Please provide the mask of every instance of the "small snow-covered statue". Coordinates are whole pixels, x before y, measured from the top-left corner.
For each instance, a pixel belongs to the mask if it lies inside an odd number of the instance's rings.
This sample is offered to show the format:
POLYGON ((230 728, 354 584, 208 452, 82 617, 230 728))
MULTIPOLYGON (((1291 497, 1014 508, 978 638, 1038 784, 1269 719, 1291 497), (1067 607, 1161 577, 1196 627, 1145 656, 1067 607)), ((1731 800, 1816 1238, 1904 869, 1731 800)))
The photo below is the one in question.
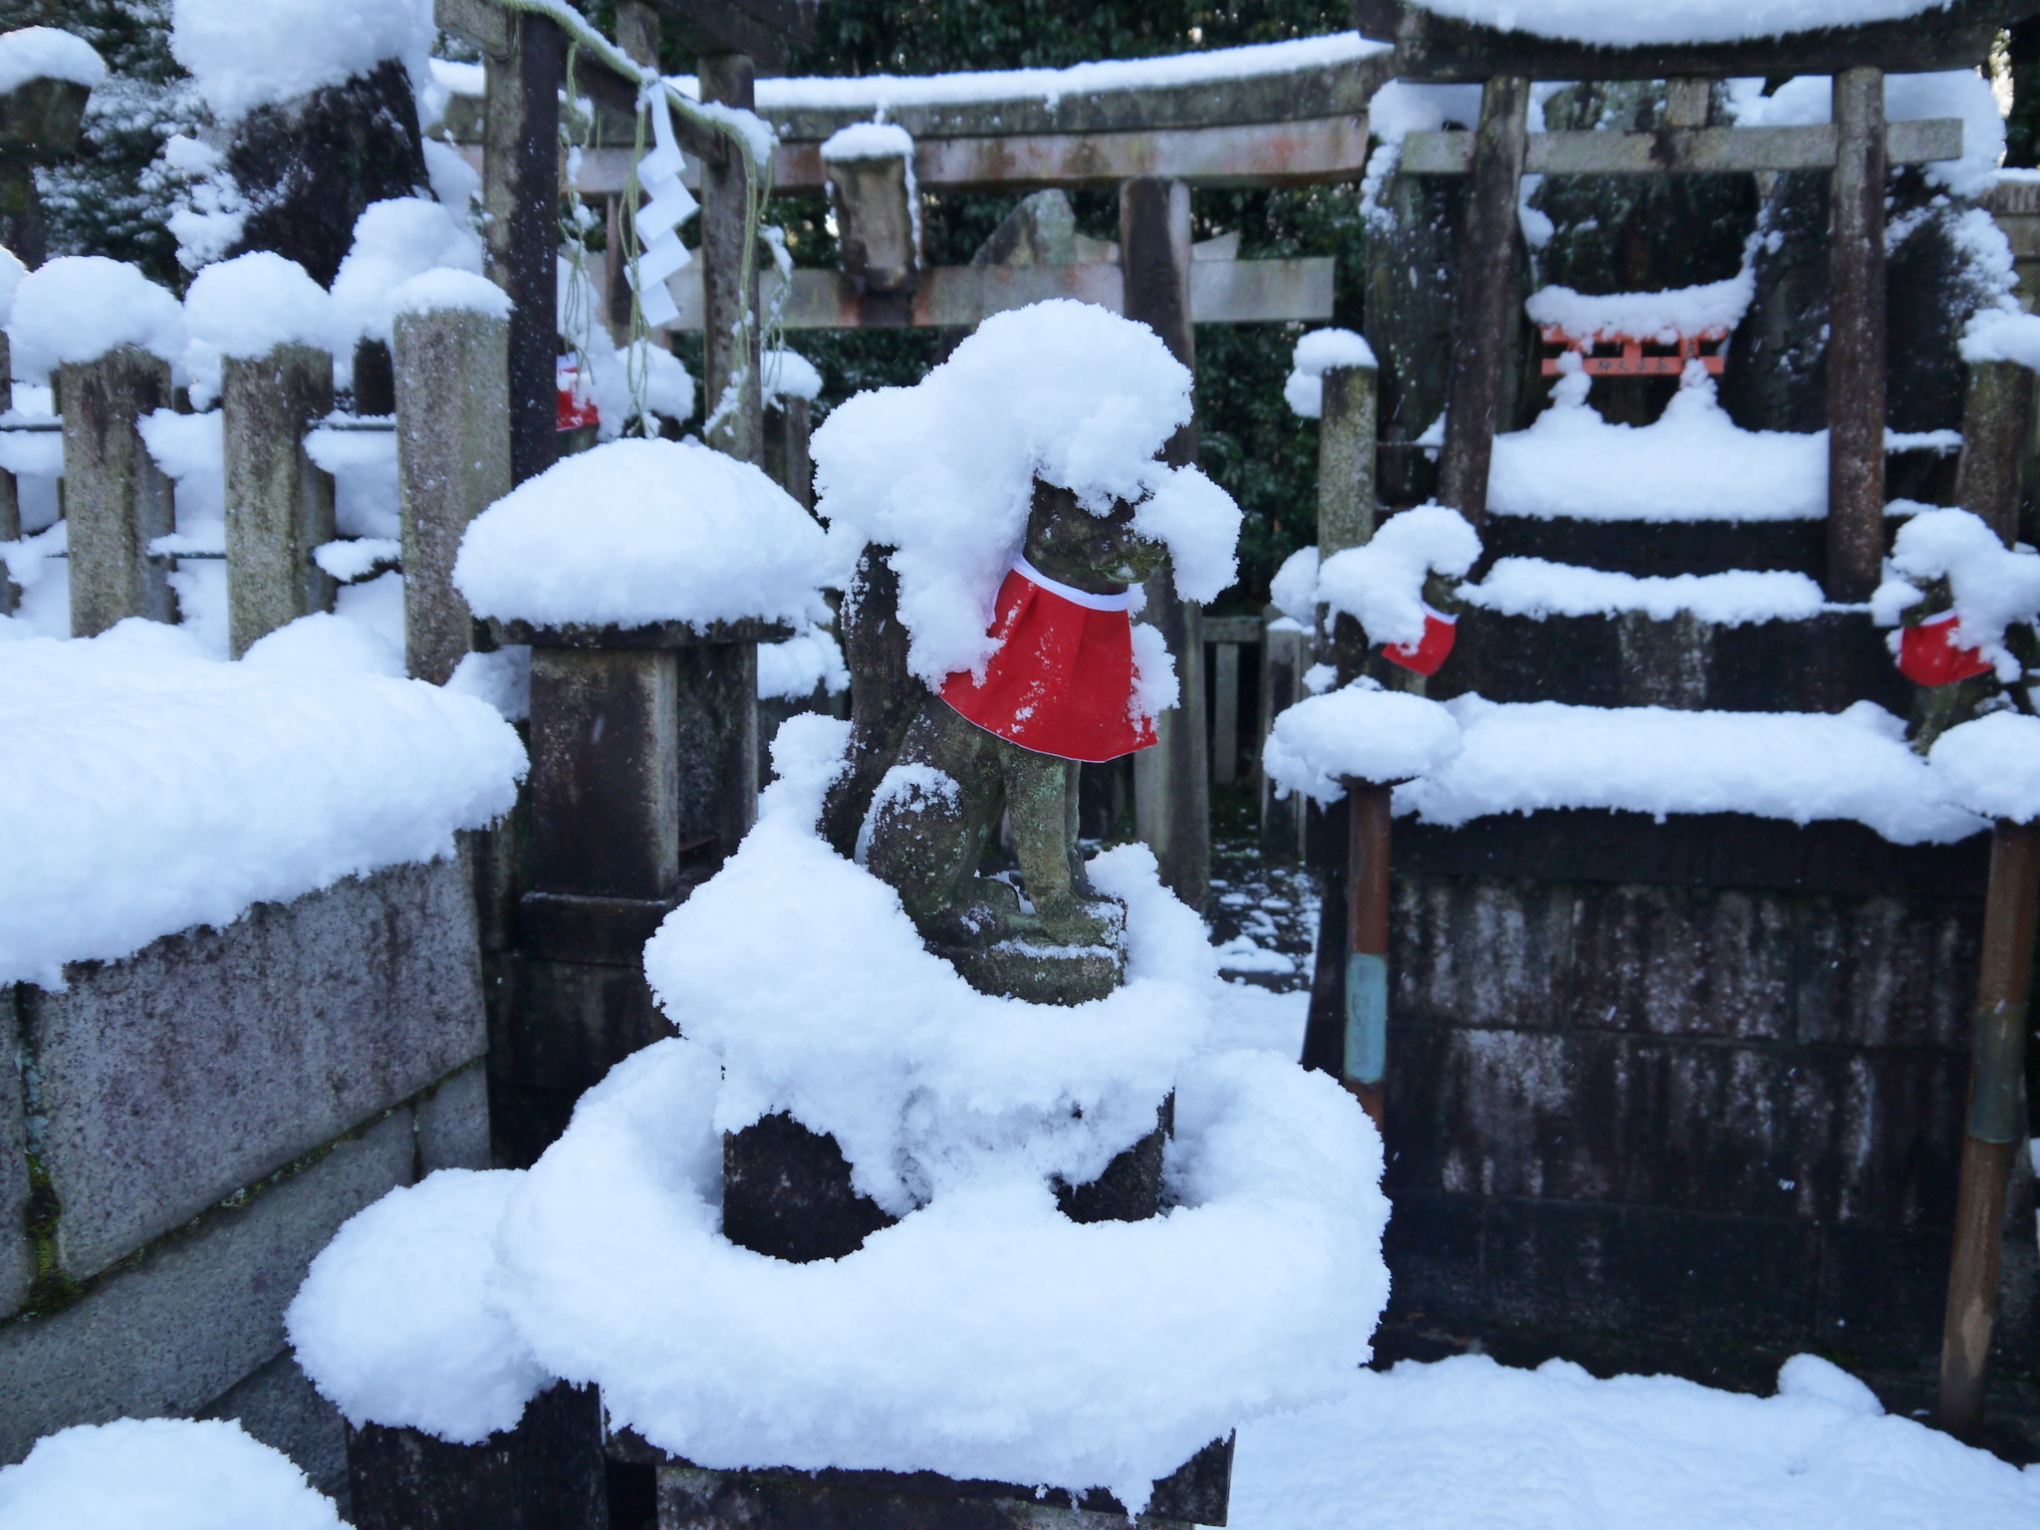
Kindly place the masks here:
POLYGON ((1184 598, 1209 600, 1232 579, 1239 513, 1228 497, 1194 468, 1170 469, 1156 455, 1189 414, 1189 374, 1148 329, 1091 306, 1061 300, 994 317, 916 387, 860 395, 835 412, 815 436, 819 510, 861 559, 845 608, 845 647, 855 706, 851 765, 832 796, 823 826, 834 844, 894 887, 930 945, 953 955, 1016 941, 1072 956, 1113 947, 1118 910, 1089 888, 1075 842, 1079 764, 1109 761, 1155 743, 1155 715, 1177 700, 1173 665, 1156 628, 1134 625, 1142 581, 1168 562, 1184 598), (1021 887, 977 873, 1002 814, 1008 818, 1021 887))

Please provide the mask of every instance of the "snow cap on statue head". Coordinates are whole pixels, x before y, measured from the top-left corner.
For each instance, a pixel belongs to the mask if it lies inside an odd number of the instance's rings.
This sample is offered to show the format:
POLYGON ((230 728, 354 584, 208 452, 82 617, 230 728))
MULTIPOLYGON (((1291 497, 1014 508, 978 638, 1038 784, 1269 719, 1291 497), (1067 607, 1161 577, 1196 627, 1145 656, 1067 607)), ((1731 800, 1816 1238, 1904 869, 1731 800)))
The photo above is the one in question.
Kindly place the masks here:
POLYGON ((888 547, 900 585, 899 611, 910 636, 909 669, 933 687, 958 670, 981 670, 997 643, 987 633, 997 592, 1024 539, 1036 478, 1071 490, 1084 510, 1103 515, 1121 500, 1136 504, 1135 529, 1170 548, 1177 591, 1186 599, 1209 600, 1230 584, 1236 572, 1237 506, 1195 468, 1172 469, 1158 459, 1168 438, 1191 418, 1191 374, 1148 327, 1092 305, 1062 298, 994 315, 915 386, 863 392, 836 409, 813 436, 818 513, 829 522, 840 571, 847 577, 865 546, 888 547))

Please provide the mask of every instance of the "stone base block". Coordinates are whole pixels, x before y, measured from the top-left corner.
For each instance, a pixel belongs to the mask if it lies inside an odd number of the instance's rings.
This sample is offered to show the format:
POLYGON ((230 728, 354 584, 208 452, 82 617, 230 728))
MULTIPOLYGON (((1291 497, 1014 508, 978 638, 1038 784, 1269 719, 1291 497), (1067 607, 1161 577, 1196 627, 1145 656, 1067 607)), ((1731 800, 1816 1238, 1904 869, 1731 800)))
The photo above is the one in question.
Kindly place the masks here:
POLYGON ((268 1362, 200 1412, 201 1417, 237 1420, 248 1434, 287 1455, 306 1474, 313 1487, 335 1501, 342 1519, 352 1521, 347 1470, 346 1423, 335 1407, 320 1395, 288 1351, 268 1362))
POLYGON ((1105 998, 1125 980, 1123 956, 1101 949, 1076 952, 1048 951, 1005 940, 989 948, 935 945, 929 948, 952 964, 971 987, 982 993, 1025 1000, 1032 1003, 1073 1006, 1105 998))

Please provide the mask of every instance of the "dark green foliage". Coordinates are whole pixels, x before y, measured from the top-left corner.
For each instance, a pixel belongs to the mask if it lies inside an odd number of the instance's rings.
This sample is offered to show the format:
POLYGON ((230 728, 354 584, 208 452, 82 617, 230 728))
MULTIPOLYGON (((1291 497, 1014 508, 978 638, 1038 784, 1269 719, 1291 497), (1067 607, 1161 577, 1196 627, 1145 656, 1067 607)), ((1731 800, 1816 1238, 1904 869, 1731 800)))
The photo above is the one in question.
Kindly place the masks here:
POLYGON ((73 160, 38 171, 51 254, 93 253, 136 262, 152 278, 181 288, 188 275, 177 266, 175 241, 164 224, 175 201, 176 186, 153 167, 164 141, 175 132, 192 132, 204 113, 193 88, 168 52, 171 0, 0 0, 0 32, 41 24, 76 33, 94 46, 105 60, 110 74, 90 99, 79 153, 73 160))
POLYGON ((2040 164, 2040 18, 2025 20, 2010 28, 2007 35, 2007 57, 2013 85, 2013 101, 2006 121, 2007 149, 2004 163, 2009 167, 2033 167, 2040 164))

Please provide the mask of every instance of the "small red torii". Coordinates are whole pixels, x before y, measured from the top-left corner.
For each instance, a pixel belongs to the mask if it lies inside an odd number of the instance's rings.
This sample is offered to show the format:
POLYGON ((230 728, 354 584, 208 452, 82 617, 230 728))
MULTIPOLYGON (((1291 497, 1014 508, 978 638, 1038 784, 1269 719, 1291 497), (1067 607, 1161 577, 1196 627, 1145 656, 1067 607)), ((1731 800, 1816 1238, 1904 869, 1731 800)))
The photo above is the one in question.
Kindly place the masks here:
MULTIPOLYGON (((1542 343, 1581 355, 1583 373, 1589 376, 1682 376, 1689 362, 1698 360, 1710 375, 1721 375, 1726 363, 1725 345, 1731 330, 1725 326, 1711 326, 1691 333, 1675 332, 1675 339, 1646 341, 1632 336, 1616 336, 1603 340, 1601 333, 1573 334, 1558 325, 1541 325, 1542 343), (1620 346, 1618 354, 1594 354, 1596 347, 1620 346), (1702 345, 1711 345, 1714 349, 1703 352, 1702 345)), ((1540 373, 1548 377, 1560 374, 1559 356, 1543 357, 1540 373)))

